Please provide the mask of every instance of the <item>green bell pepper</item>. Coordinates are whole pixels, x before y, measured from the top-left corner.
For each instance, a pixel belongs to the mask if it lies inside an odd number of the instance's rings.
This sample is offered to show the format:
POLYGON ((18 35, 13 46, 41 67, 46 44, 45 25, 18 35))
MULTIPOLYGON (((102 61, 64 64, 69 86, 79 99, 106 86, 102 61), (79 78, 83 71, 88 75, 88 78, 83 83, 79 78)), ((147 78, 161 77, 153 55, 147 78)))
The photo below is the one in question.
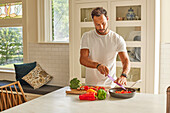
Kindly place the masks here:
POLYGON ((107 94, 105 90, 103 89, 99 89, 97 93, 97 96, 99 100, 103 100, 106 99, 106 94, 107 94))

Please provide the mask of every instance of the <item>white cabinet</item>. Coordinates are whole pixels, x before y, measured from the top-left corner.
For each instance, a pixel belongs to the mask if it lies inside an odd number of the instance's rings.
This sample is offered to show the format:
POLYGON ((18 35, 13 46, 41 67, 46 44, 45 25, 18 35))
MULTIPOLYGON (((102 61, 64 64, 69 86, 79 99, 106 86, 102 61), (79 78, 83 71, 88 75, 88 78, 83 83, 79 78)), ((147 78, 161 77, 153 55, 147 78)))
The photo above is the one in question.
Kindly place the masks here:
MULTIPOLYGON (((81 37, 83 33, 88 31, 94 29, 94 26, 91 17, 91 12, 93 8, 98 7, 103 7, 107 10, 109 18, 109 28, 114 31, 121 35, 125 39, 127 47, 127 50, 130 58, 131 64, 131 70, 128 77, 128 82, 127 86, 131 86, 134 82, 141 79, 143 81, 135 86, 135 87, 140 88, 140 92, 145 92, 146 61, 146 43, 147 39, 146 34, 146 0, 128 0, 130 1, 124 0, 106 0, 100 1, 96 0, 90 1, 82 0, 78 0, 73 2, 72 9, 74 13, 72 13, 72 23, 72 28, 74 29, 72 33, 71 34, 71 42, 70 51, 71 53, 70 60, 71 65, 70 78, 76 77, 82 81, 80 82, 85 82, 85 69, 84 67, 80 65, 79 59, 80 55, 80 43, 81 37)), ((120 60, 117 56, 117 61, 116 66, 117 64, 116 75, 120 77, 122 70, 122 65, 120 60)))
MULTIPOLYGON (((135 85, 137 86, 134 86, 140 88, 140 92, 144 92, 145 88, 145 64, 146 46, 146 1, 144 0, 137 1, 127 1, 111 2, 111 10, 110 8, 111 14, 111 29, 119 34, 123 37, 126 42, 127 47, 127 51, 131 62, 131 69, 128 75, 128 79, 127 77, 128 82, 127 86, 131 86, 134 82, 138 80, 142 80, 142 82, 135 85)), ((119 76, 121 75, 122 71, 122 64, 118 56, 117 59, 117 64, 116 75, 119 76)))

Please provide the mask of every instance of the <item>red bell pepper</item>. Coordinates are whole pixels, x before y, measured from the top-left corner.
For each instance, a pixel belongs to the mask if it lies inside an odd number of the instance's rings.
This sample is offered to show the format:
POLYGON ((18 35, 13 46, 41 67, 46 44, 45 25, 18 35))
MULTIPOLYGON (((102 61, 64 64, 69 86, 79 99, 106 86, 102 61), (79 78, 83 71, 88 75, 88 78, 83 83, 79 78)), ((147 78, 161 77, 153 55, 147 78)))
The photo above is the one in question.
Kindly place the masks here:
POLYGON ((95 95, 95 93, 93 92, 89 92, 81 95, 79 95, 79 99, 82 100, 88 100, 92 101, 96 100, 95 95))

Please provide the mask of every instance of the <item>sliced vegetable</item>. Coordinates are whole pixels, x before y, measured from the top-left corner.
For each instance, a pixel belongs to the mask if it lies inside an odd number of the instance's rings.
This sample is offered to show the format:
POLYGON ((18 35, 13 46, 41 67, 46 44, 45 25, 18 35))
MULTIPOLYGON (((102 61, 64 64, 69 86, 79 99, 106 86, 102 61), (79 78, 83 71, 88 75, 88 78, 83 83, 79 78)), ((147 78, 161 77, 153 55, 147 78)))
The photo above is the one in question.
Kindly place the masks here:
POLYGON ((131 93, 133 92, 129 91, 122 90, 121 91, 117 91, 114 93, 124 94, 131 93))

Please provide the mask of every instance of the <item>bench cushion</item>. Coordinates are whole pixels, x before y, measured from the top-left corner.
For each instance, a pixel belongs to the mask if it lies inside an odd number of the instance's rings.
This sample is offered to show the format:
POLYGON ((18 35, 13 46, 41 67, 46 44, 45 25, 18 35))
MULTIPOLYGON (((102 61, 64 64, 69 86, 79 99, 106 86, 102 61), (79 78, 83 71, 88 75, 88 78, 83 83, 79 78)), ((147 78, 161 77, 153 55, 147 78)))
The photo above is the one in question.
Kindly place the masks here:
POLYGON ((28 93, 39 94, 43 95, 51 92, 59 89, 63 87, 49 85, 45 85, 38 89, 34 89, 29 85, 24 85, 22 86, 25 93, 28 93))
MULTIPOLYGON (((38 89, 33 89, 30 85, 24 84, 22 85, 21 85, 24 91, 24 93, 28 93, 37 94, 43 95, 51 92, 59 89, 63 87, 58 86, 46 85, 45 85, 38 89)), ((6 85, 12 83, 16 81, 1 80, 0 81, 0 86, 6 85)))
POLYGON ((18 64, 14 64, 16 75, 16 79, 18 82, 19 80, 21 84, 26 84, 28 83, 21 79, 26 75, 32 70, 36 67, 36 62, 32 62, 34 63, 30 63, 18 64))

